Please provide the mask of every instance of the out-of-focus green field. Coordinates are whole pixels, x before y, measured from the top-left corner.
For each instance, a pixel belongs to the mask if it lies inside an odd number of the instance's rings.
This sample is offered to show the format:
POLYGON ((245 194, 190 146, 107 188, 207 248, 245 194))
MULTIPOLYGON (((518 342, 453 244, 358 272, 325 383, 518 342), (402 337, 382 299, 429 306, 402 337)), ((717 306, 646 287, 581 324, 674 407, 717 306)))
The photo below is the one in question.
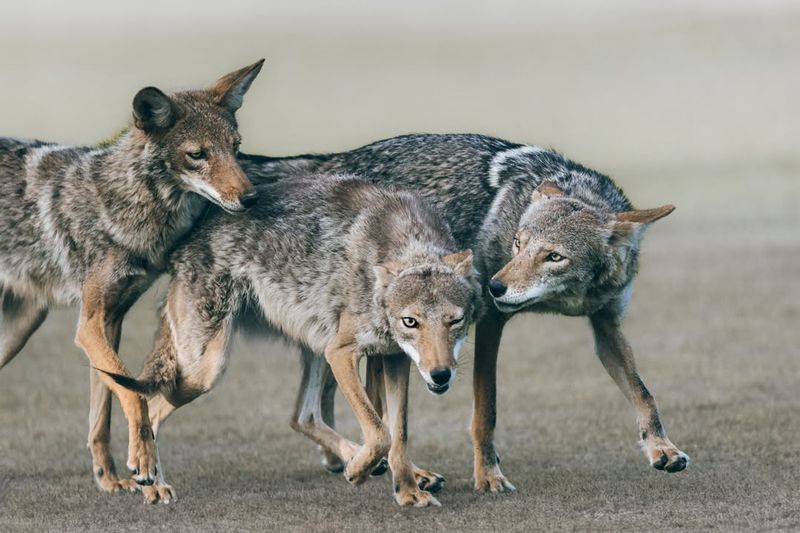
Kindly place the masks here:
MULTIPOLYGON (((78 311, 56 310, 14 362, 0 372, 0 531, 128 530, 213 531, 418 529, 491 530, 800 529, 800 149, 800 7, 790 2, 680 2, 664 6, 627 0, 613 4, 540 2, 424 3, 248 3, 237 0, 218 5, 176 3, 41 3, 5 8, 0 23, 0 134, 90 145, 114 133, 129 119, 131 98, 142 85, 177 88, 200 85, 263 56, 269 60, 239 114, 245 151, 275 155, 343 150, 398 133, 472 131, 549 146, 614 177, 640 208, 674 202, 679 210, 650 229, 626 327, 644 378, 658 399, 672 440, 694 459, 687 472, 669 476, 650 469, 637 448, 633 414, 592 353, 591 335, 583 319, 526 315, 512 321, 501 350, 498 437, 504 471, 520 490, 516 495, 480 496, 471 492, 470 397, 469 357, 451 394, 432 398, 416 376, 412 379, 411 448, 416 463, 447 475, 441 510, 402 510, 394 505, 386 478, 355 488, 319 467, 314 447, 287 426, 300 369, 294 352, 279 344, 238 343, 224 383, 168 420, 160 437, 162 461, 180 500, 171 506, 143 507, 140 495, 108 496, 93 488, 87 449, 88 365, 72 341, 78 311)), ((136 369, 150 347, 161 283, 138 303, 126 322, 122 355, 136 369)), ((121 467, 126 443, 123 418, 115 411, 113 445, 121 467)), ((357 438, 357 427, 340 397, 338 411, 342 430, 357 438)))

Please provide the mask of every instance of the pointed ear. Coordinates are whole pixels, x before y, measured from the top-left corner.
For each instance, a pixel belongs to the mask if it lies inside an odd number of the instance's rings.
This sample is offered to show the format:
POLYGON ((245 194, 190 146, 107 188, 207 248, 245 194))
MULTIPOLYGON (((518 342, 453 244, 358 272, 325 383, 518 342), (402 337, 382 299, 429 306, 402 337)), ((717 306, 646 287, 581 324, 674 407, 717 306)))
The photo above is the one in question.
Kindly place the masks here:
POLYGON ((391 282, 402 270, 402 265, 398 262, 393 261, 378 265, 373 267, 373 271, 377 281, 377 284, 383 286, 388 286, 391 282))
POLYGON ((671 205, 666 205, 657 208, 631 211, 619 213, 615 215, 616 220, 622 222, 629 222, 645 224, 649 224, 666 216, 673 212, 675 210, 675 206, 671 205))
POLYGON ((158 89, 154 87, 147 87, 140 90, 133 99, 133 111, 134 123, 136 127, 145 131, 150 131, 167 129, 175 123, 176 113, 172 100, 168 96, 158 89))
POLYGON ((249 66, 231 73, 221 78, 210 87, 208 89, 217 103, 227 108, 232 112, 237 111, 242 105, 244 95, 248 90, 252 82, 259 73, 265 60, 262 59, 257 62, 249 66))
POLYGON ((532 201, 537 202, 545 200, 554 197, 565 195, 564 191, 553 182, 551 181, 544 181, 532 192, 532 201))
POLYGON ((471 249, 466 249, 466 250, 441 257, 443 263, 453 268, 456 273, 462 276, 467 276, 472 272, 473 254, 471 249))
POLYGON ((614 214, 614 218, 609 224, 611 234, 609 242, 614 246, 621 247, 632 247, 641 236, 647 225, 655 221, 668 215, 675 210, 675 206, 670 205, 666 205, 661 207, 650 209, 636 210, 614 214))

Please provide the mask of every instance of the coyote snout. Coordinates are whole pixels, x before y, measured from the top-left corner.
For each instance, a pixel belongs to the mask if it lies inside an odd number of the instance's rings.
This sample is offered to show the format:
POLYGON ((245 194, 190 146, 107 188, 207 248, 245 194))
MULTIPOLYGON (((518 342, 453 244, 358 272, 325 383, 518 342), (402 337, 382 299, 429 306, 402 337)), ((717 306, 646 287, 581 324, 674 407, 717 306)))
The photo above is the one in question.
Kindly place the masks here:
POLYGON ((169 95, 152 86, 142 89, 134 99, 134 126, 150 141, 148 145, 151 150, 159 151, 168 166, 179 179, 183 189, 196 193, 229 212, 239 212, 255 204, 258 195, 236 159, 241 139, 234 113, 241 107, 244 95, 263 66, 262 61, 226 75, 207 89, 199 91, 187 91, 169 95))
POLYGON ((456 367, 461 347, 466 337, 475 308, 475 293, 471 250, 440 257, 442 264, 411 268, 395 263, 386 263, 376 268, 376 277, 385 289, 384 299, 393 333, 399 346, 415 363, 430 392, 439 395, 446 393, 456 374, 456 367))
MULTIPOLYGON (((399 347, 414 360, 430 392, 440 395, 448 391, 451 383, 456 375, 456 366, 460 349, 464 339, 460 330, 463 323, 468 321, 463 319, 463 310, 453 307, 443 318, 438 320, 429 318, 422 323, 410 316, 402 319, 404 329, 417 330, 405 332, 405 337, 409 340, 401 342, 399 347)), ((420 312, 416 310, 408 310, 404 314, 420 316, 420 312)))
MULTIPOLYGON (((241 212, 257 203, 258 194, 236 161, 235 156, 228 153, 221 153, 213 154, 211 150, 201 149, 194 152, 205 153, 204 159, 190 161, 186 171, 183 175, 183 179, 190 189, 218 205, 228 212, 241 212)), ((186 153, 191 153, 191 147, 186 153)))

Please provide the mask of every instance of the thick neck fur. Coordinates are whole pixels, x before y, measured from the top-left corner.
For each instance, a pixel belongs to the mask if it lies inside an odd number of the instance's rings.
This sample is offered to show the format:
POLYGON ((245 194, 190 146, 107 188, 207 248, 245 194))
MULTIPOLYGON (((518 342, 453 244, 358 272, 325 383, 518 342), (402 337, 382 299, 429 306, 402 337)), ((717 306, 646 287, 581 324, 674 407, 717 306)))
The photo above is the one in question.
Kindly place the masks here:
POLYGON ((562 189, 569 196, 579 200, 601 211, 613 213, 632 209, 631 203, 616 184, 607 176, 576 163, 553 151, 539 150, 505 161, 505 167, 499 173, 501 181, 504 173, 508 173, 508 177, 514 180, 526 180, 534 188, 545 181, 552 181, 562 189))
POLYGON ((97 208, 98 222, 116 244, 155 263, 163 262, 162 257, 191 226, 201 214, 206 202, 198 196, 182 189, 179 179, 169 167, 156 145, 137 129, 131 129, 112 145, 101 150, 96 157, 90 160, 90 174, 95 183, 97 194, 97 208))

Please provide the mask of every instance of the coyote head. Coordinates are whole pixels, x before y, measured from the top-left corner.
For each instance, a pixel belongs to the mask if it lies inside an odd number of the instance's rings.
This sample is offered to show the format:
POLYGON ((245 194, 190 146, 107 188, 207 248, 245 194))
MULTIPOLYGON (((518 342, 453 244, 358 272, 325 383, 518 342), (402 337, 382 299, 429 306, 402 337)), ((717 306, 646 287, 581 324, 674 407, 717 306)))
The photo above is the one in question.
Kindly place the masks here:
POLYGON ((570 315, 590 314, 622 294, 629 285, 636 271, 639 241, 647 225, 671 213, 675 207, 670 205, 657 208, 617 213, 605 212, 567 195, 552 182, 544 182, 534 191, 531 202, 521 219, 512 246, 512 259, 489 281, 489 290, 499 311, 514 312, 525 308, 536 311, 554 312, 570 315))
POLYGON ((179 180, 179 186, 184 190, 195 192, 230 212, 241 211, 255 203, 257 193, 237 162, 237 155, 241 138, 238 132, 235 112, 241 107, 244 95, 264 64, 263 60, 225 76, 205 90, 183 91, 168 95, 154 87, 146 87, 137 93, 133 102, 134 129, 146 136, 146 146, 154 157, 164 162, 168 172, 179 180))
POLYGON ((375 267, 377 300, 381 301, 389 323, 390 332, 399 346, 416 364, 430 391, 440 395, 447 391, 454 376, 456 363, 475 311, 479 295, 479 285, 473 270, 471 249, 441 257, 437 263, 420 265, 391 262, 375 267))

